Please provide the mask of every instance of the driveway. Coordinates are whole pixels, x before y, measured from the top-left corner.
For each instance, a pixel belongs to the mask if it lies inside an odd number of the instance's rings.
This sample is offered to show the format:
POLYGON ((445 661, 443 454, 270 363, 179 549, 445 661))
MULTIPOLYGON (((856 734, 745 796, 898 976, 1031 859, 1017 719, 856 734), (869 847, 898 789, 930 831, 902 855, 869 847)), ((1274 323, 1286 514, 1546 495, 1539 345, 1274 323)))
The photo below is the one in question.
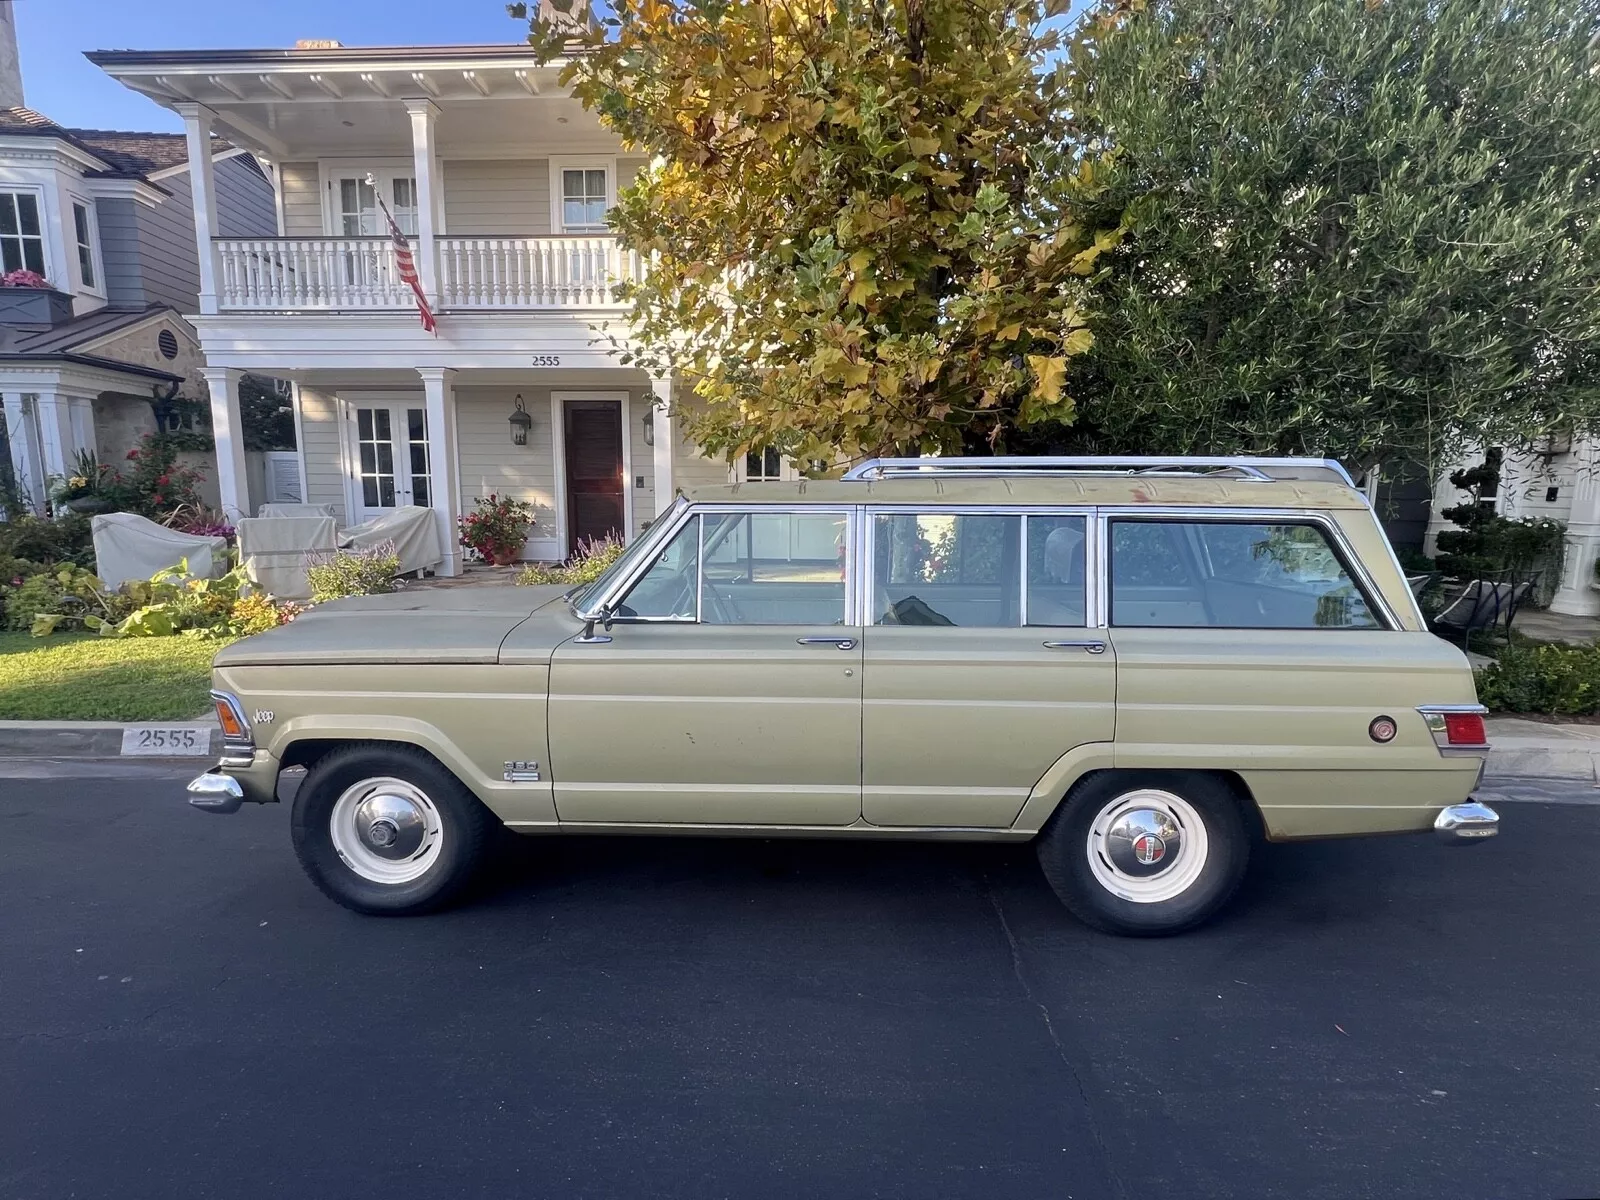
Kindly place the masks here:
POLYGON ((362 918, 325 902, 298 873, 281 807, 221 818, 186 811, 169 768, 8 768, 0 799, 0 1197, 826 1197, 1487 1197, 1600 1195, 1600 946, 1599 808, 1581 791, 1505 806, 1503 836, 1480 846, 1446 847, 1428 839, 1358 840, 1265 849, 1235 906, 1205 931, 1159 942, 1110 939, 1077 926, 1052 899, 1024 847, 599 839, 526 840, 509 850, 472 905, 411 921, 362 918))

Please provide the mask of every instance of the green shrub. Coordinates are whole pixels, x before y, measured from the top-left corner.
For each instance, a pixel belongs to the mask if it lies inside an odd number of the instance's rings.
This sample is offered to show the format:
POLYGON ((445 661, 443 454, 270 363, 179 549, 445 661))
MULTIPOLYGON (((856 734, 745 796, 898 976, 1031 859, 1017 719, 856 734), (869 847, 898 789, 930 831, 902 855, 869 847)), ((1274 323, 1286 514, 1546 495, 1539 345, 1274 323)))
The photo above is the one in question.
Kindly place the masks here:
POLYGON ((1509 644, 1495 662, 1475 673, 1480 701, 1493 710, 1561 715, 1591 715, 1600 709, 1600 646, 1532 645, 1509 644))
POLYGON ((265 593, 257 591, 240 598, 233 604, 230 615, 234 627, 241 636, 248 636, 264 632, 277 627, 280 623, 280 616, 277 607, 265 593))
POLYGON ((522 585, 561 584, 569 586, 584 585, 596 580, 617 561, 625 547, 620 539, 612 537, 604 539, 592 539, 581 544, 568 565, 531 564, 517 576, 516 583, 522 585))
POLYGON ((21 584, 8 589, 5 602, 5 624, 7 629, 25 631, 33 628, 39 615, 47 615, 80 618, 87 614, 105 612, 104 594, 97 579, 92 572, 70 564, 64 564, 26 576, 21 584))
POLYGON ((347 597, 390 593, 396 590, 400 563, 392 543, 384 543, 365 550, 342 550, 315 558, 307 572, 314 604, 347 597))
POLYGON ((94 563, 90 517, 70 513, 53 520, 28 514, 0 524, 0 556, 23 559, 36 564, 52 565, 58 563, 67 563, 92 568, 94 563))

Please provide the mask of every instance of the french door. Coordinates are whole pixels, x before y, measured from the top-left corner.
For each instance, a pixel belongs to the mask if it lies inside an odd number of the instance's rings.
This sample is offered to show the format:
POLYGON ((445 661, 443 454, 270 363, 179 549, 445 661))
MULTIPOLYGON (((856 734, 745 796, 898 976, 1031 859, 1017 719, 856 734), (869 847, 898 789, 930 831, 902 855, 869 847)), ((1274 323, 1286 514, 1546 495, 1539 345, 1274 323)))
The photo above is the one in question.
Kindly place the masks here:
POLYGON ((364 522, 406 505, 431 506, 430 443, 425 408, 419 404, 400 403, 348 404, 353 521, 364 522))

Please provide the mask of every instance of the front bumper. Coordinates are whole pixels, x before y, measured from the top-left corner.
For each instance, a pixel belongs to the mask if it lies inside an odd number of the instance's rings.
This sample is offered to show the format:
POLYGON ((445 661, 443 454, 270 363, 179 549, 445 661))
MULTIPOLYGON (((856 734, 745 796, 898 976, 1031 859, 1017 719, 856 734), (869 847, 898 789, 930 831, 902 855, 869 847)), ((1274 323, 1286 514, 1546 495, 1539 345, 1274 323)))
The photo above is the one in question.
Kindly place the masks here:
POLYGON ((273 755, 259 749, 254 751, 248 763, 235 758, 225 758, 223 763, 192 780, 186 789, 190 805, 203 811, 225 814, 236 813, 244 803, 266 804, 276 802, 279 762, 273 755))
POLYGON ((1495 810, 1477 800, 1471 799, 1463 803, 1446 807, 1436 817, 1433 828, 1438 836, 1448 841, 1467 840, 1481 840, 1497 835, 1499 818, 1495 810))

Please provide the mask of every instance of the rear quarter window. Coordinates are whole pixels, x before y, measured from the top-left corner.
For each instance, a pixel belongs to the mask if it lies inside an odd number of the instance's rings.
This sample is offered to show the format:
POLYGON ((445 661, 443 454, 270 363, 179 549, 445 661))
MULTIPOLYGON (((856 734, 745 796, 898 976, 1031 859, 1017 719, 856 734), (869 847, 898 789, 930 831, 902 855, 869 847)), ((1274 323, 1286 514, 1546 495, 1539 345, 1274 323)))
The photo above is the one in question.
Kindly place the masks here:
POLYGON ((1112 520, 1110 528, 1110 592, 1112 625, 1126 627, 1202 627, 1282 629, 1373 629, 1383 627, 1370 603, 1321 527, 1315 524, 1232 521, 1112 520))

